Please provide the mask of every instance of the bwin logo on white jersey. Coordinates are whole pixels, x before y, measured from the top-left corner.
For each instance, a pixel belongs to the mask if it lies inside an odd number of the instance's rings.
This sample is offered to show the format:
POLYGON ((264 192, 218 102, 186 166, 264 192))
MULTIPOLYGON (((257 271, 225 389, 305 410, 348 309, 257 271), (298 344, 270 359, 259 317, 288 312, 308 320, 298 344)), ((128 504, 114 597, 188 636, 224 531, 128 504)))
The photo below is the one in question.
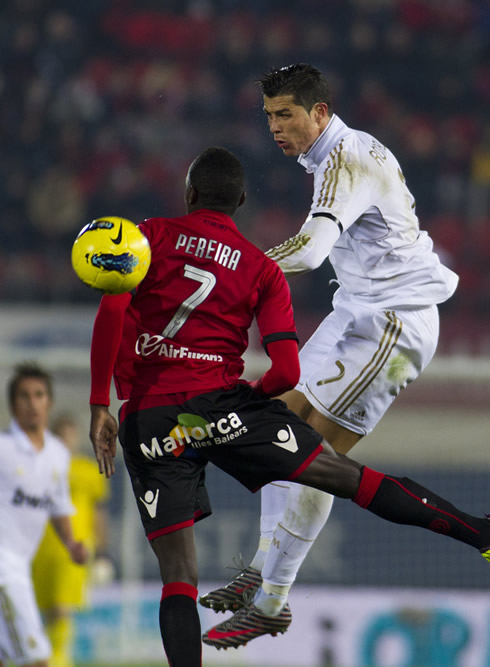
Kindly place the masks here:
POLYGON ((156 513, 159 494, 159 489, 154 493, 153 491, 149 490, 145 492, 144 498, 139 498, 146 508, 150 517, 155 519, 156 513))
POLYGON ((290 426, 286 425, 287 429, 282 429, 278 431, 277 435, 278 441, 273 441, 273 445, 274 444, 285 449, 290 452, 295 453, 298 449, 297 441, 293 432, 290 426))

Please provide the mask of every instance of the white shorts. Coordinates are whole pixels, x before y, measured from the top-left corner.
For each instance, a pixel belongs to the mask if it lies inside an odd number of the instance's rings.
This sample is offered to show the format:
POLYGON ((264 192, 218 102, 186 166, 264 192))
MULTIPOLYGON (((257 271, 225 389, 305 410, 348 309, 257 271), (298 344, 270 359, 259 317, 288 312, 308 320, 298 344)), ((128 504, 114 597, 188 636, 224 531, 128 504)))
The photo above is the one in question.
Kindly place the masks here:
POLYGON ((19 572, 15 572, 6 582, 4 578, 0 583, 0 661, 6 662, 10 661, 16 665, 25 665, 41 660, 47 660, 51 654, 51 647, 44 631, 42 622, 36 602, 31 580, 28 572, 24 577, 19 572))
POLYGON ((356 303, 336 300, 333 312, 329 314, 300 351, 301 377, 296 389, 302 392, 315 409, 328 418, 349 430, 364 436, 371 432, 401 390, 418 377, 433 357, 437 346, 439 331, 439 316, 437 306, 429 306, 414 310, 379 310, 356 303))

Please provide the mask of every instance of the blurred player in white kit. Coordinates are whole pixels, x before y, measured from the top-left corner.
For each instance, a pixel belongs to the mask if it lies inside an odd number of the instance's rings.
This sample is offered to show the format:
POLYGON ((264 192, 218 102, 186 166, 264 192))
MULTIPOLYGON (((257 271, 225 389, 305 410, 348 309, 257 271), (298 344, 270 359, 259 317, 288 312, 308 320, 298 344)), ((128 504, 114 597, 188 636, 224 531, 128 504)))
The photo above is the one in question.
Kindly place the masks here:
POLYGON ((31 577, 31 561, 49 519, 74 562, 81 564, 87 560, 87 551, 84 544, 73 539, 70 515, 73 509, 68 489, 69 452, 62 442, 46 429, 53 400, 52 379, 46 371, 35 363, 25 363, 17 366, 8 386, 8 400, 12 419, 7 429, 0 433, 0 562, 0 667, 8 662, 26 667, 48 667, 51 648, 43 628, 33 589, 31 577))

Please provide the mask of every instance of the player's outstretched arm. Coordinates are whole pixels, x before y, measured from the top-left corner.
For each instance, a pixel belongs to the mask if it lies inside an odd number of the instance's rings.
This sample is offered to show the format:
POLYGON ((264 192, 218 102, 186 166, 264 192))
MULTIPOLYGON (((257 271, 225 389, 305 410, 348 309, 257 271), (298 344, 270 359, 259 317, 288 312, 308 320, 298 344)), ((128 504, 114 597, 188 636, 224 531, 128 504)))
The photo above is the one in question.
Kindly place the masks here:
POLYGON ((333 246, 340 236, 341 230, 335 218, 331 219, 325 215, 316 214, 315 216, 309 217, 295 236, 288 239, 279 245, 267 251, 266 255, 278 263, 285 275, 289 276, 303 273, 319 267, 328 256, 333 246))
POLYGON ((115 470, 116 440, 118 429, 116 420, 109 411, 107 406, 103 405, 91 405, 90 437, 99 467, 99 472, 109 478, 114 474, 115 470))
POLYGON ((73 562, 83 566, 88 560, 89 552, 86 546, 83 542, 74 540, 71 521, 69 515, 51 516, 51 522, 56 532, 68 551, 73 562))
POLYGON ((117 422, 109 412, 108 407, 110 403, 110 387, 116 358, 122 336, 124 316, 131 299, 131 295, 126 293, 119 295, 105 295, 101 300, 94 324, 91 348, 91 389, 90 400, 91 414, 90 437, 99 467, 99 472, 109 478, 115 473, 114 461, 116 450, 117 422))

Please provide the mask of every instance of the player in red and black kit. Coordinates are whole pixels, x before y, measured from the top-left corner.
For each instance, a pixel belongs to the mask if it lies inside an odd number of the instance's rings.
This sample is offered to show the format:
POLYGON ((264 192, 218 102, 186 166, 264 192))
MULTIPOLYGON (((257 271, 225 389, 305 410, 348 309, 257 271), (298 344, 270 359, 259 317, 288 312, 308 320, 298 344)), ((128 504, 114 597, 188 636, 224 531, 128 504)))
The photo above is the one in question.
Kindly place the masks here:
POLYGON ((91 352, 91 437, 100 471, 108 477, 113 474, 118 426, 108 409, 110 383, 113 374, 119 398, 126 400, 120 411, 119 437, 144 528, 159 562, 163 585, 160 607, 160 626, 165 651, 172 667, 193 667, 201 665, 200 625, 196 605, 198 578, 193 523, 211 513, 204 482, 205 465, 210 461, 254 491, 270 481, 287 478, 350 499, 385 519, 436 530, 478 548, 490 559, 490 522, 463 513, 430 491, 405 478, 387 477, 334 452, 321 436, 279 401, 270 399, 295 385, 299 376, 297 341, 288 285, 279 267, 241 235, 230 217, 245 199, 243 170, 237 158, 224 148, 209 148, 191 164, 186 181, 187 216, 172 219, 152 217, 139 225, 151 242, 152 260, 149 272, 134 294, 103 297, 95 320, 91 352), (250 384, 240 379, 243 369, 242 355, 248 344, 247 332, 255 317, 263 344, 273 364, 259 380, 250 384))

